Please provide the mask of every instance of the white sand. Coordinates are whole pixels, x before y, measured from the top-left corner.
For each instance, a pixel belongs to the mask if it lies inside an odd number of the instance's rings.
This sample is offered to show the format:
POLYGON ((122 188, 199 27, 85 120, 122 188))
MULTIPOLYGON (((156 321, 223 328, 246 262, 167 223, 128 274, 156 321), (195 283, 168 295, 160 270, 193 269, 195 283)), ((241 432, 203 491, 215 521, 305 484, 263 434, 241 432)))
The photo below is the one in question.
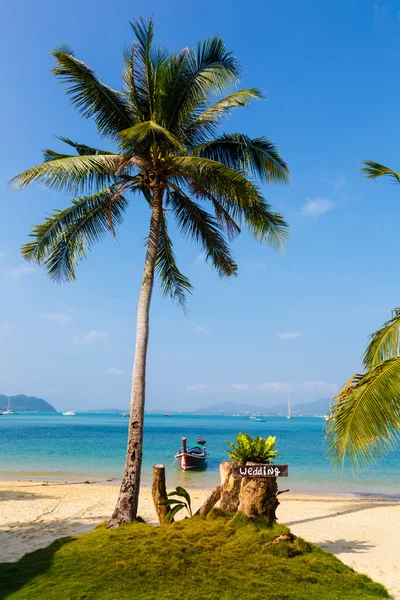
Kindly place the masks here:
MULTIPOLYGON (((365 573, 375 580, 384 584, 395 599, 400 600, 400 502, 396 500, 339 496, 327 496, 283 494, 280 498, 281 504, 277 513, 281 523, 288 525, 294 533, 333 553, 345 563, 361 573, 365 573)), ((0 561, 15 561, 28 552, 46 546, 56 538, 91 531, 98 522, 106 520, 110 515, 115 503, 118 492, 118 486, 95 484, 55 484, 41 485, 37 482, 21 481, 0 481, 0 561)), ((147 522, 156 523, 156 517, 149 488, 141 488, 139 513, 147 522)), ((194 510, 198 508, 210 491, 192 489, 191 494, 194 510)))

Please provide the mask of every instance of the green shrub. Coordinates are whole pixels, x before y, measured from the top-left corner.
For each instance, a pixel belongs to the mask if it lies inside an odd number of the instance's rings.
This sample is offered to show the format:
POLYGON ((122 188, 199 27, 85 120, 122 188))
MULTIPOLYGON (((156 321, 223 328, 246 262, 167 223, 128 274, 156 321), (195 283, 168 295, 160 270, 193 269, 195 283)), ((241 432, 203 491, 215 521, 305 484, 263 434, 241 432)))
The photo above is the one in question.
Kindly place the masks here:
POLYGON ((279 455, 276 449, 275 451, 276 436, 270 436, 267 438, 257 437, 253 439, 249 434, 239 433, 236 437, 236 446, 234 443, 227 441, 230 447, 228 451, 230 459, 241 462, 268 463, 279 455))

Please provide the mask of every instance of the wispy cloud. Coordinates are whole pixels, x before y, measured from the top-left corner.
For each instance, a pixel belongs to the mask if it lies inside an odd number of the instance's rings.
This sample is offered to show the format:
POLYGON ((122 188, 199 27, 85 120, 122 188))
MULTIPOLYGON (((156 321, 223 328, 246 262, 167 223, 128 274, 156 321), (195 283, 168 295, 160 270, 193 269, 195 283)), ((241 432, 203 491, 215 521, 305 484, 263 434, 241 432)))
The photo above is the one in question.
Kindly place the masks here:
POLYGON ((72 320, 70 316, 60 313, 43 313, 40 318, 43 320, 52 321, 56 322, 62 325, 64 325, 68 324, 72 320))
POLYGON ((10 278, 14 279, 18 279, 22 277, 23 275, 28 274, 36 270, 35 267, 32 267, 28 265, 23 264, 17 267, 11 268, 6 271, 6 275, 10 278))
POLYGON ((195 264, 203 264, 205 261, 205 253, 201 253, 197 255, 195 259, 195 264))
POLYGON ((250 385, 246 383, 233 383, 235 384, 230 384, 230 388, 231 388, 238 391, 249 391, 250 389, 250 385))
POLYGON ((0 258, 2 258, 6 256, 7 254, 8 253, 4 251, 0 251, 0 258))
POLYGON ((199 335, 206 335, 210 333, 211 332, 207 329, 201 326, 197 326, 192 329, 192 331, 195 333, 199 335))
POLYGON ((74 336, 73 340, 75 344, 84 345, 91 345, 105 342, 109 339, 109 335, 105 332, 92 330, 82 336, 74 336))
POLYGON ((191 384, 186 386, 186 391, 190 392, 194 392, 207 390, 210 389, 211 386, 210 386, 206 384, 191 384))
POLYGON ((304 205, 301 210, 301 214, 304 216, 319 216, 327 212, 332 209, 334 205, 333 201, 327 198, 309 198, 304 205))
POLYGON ((332 393, 336 392, 338 388, 337 384, 330 383, 323 381, 306 381, 295 384, 290 382, 263 382, 255 385, 253 388, 260 392, 275 393, 317 392, 332 393))
POLYGON ((0 325, 0 329, 7 330, 11 329, 11 324, 8 322, 1 322, 0 325))
POLYGON ((277 337, 281 340, 292 340, 303 336, 303 334, 299 332, 287 332, 283 333, 279 333, 277 337))
POLYGON ((124 375, 125 372, 121 369, 114 367, 112 368, 107 368, 105 371, 106 374, 117 375, 124 375))

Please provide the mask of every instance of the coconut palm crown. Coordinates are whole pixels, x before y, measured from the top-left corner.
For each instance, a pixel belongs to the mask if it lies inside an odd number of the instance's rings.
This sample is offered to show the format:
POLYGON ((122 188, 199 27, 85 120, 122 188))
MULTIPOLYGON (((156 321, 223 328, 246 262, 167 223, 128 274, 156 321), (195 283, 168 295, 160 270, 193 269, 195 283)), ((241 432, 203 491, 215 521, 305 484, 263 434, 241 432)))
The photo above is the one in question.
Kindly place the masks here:
POLYGON ((139 195, 149 206, 150 225, 137 321, 137 335, 132 390, 130 425, 126 468, 119 501, 113 519, 114 524, 135 519, 141 463, 149 309, 155 271, 159 276, 162 290, 184 306, 186 293, 192 290, 189 280, 178 269, 169 230, 172 218, 183 235, 196 241, 202 246, 205 258, 221 277, 237 274, 237 267, 228 243, 245 227, 258 240, 278 249, 283 248, 288 236, 288 228, 282 216, 271 209, 256 182, 288 182, 289 170, 273 142, 265 137, 252 138, 242 133, 220 133, 221 121, 237 108, 247 107, 252 101, 264 97, 257 88, 237 90, 241 69, 239 63, 220 38, 214 37, 174 54, 154 44, 152 20, 140 20, 131 24, 136 39, 124 55, 123 84, 122 90, 115 90, 101 82, 93 70, 76 58, 70 48, 63 46, 52 53, 56 61, 53 72, 66 87, 71 103, 84 117, 93 119, 100 135, 109 142, 112 151, 92 147, 64 138, 59 139, 74 150, 66 154, 45 149, 43 162, 23 172, 11 181, 16 190, 35 182, 57 192, 62 191, 73 197, 68 208, 56 211, 31 231, 31 240, 22 247, 24 258, 44 266, 49 276, 57 282, 75 279, 77 266, 94 244, 107 234, 114 237, 132 198, 139 195))

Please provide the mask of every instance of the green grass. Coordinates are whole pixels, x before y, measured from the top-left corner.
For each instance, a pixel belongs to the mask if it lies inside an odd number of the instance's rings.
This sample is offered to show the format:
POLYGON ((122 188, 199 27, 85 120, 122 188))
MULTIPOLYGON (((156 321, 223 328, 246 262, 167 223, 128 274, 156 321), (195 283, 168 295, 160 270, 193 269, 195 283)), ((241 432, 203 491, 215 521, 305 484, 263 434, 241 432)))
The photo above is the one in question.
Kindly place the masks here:
POLYGON ((298 538, 291 543, 283 542, 269 547, 265 544, 289 530, 280 524, 270 527, 263 521, 250 522, 240 515, 231 520, 219 511, 214 511, 207 519, 196 517, 158 528, 142 523, 127 525, 111 531, 100 525, 93 533, 58 540, 46 548, 26 555, 16 563, 0 563, 0 599, 25 600, 126 600, 256 600, 368 600, 389 597, 384 587, 371 581, 368 577, 355 573, 332 555, 298 538))

